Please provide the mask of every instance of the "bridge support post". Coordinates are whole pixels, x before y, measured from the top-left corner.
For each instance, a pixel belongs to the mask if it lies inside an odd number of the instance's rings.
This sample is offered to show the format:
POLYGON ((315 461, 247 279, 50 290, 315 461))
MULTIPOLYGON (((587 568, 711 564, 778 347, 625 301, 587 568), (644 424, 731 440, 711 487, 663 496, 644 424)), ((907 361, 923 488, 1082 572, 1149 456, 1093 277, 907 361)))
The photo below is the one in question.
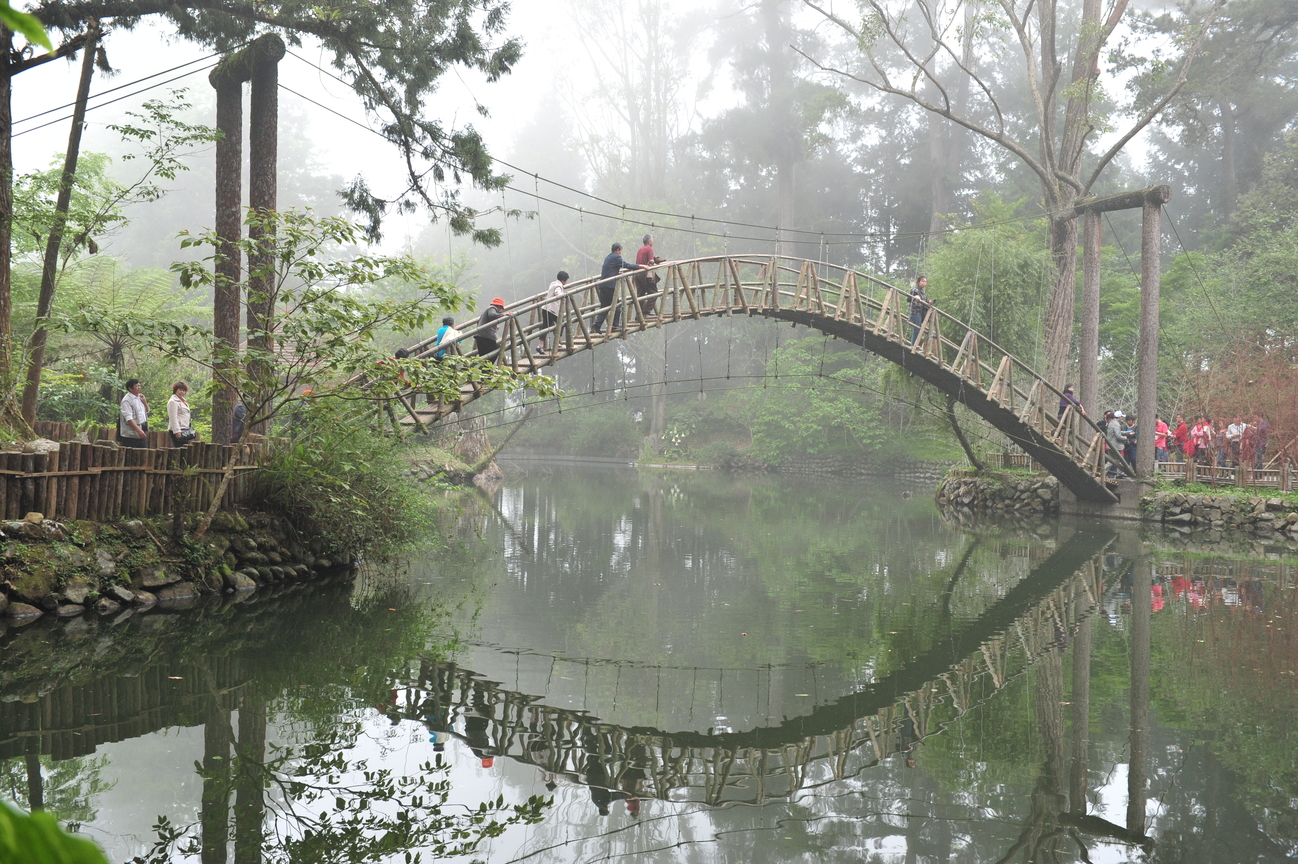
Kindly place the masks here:
POLYGON ((1160 314, 1159 301, 1161 262, 1161 207, 1170 197, 1170 188, 1159 186, 1150 191, 1144 200, 1142 211, 1141 300, 1138 357, 1137 404, 1136 414, 1139 431, 1136 456, 1136 475, 1141 478, 1153 477, 1155 451, 1154 424, 1157 407, 1158 335, 1160 314))
POLYGON ((1083 213, 1083 274, 1080 347, 1079 352, 1080 367, 1077 396, 1091 417, 1103 417, 1103 407, 1099 404, 1098 377, 1100 291, 1101 212, 1091 209, 1083 213))
POLYGON ((1119 499, 1117 503, 1099 503, 1080 500, 1064 486, 1060 486, 1059 494, 1060 512, 1065 515, 1098 516, 1120 519, 1141 520, 1143 516, 1140 500, 1152 490, 1152 483, 1146 480, 1122 478, 1117 481, 1114 493, 1119 499))

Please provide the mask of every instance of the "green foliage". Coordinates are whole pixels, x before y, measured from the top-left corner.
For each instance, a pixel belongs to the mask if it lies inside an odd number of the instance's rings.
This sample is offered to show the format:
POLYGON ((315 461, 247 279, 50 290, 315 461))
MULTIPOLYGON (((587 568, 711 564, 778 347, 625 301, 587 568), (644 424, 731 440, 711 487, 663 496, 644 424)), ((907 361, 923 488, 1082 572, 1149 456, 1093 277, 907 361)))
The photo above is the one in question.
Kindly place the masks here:
POLYGON ((95 0, 57 0, 39 5, 38 18, 49 27, 76 31, 92 18, 112 18, 116 27, 130 29, 149 16, 164 16, 180 38, 223 53, 269 30, 280 33, 288 43, 298 46, 305 37, 319 44, 370 114, 384 118, 378 132, 395 146, 407 171, 408 185, 395 199, 381 199, 359 176, 346 193, 349 207, 368 216, 371 236, 377 235, 380 219, 391 207, 406 213, 421 205, 436 215, 445 215, 456 234, 471 234, 481 242, 499 244, 500 229, 475 229, 475 211, 460 204, 456 187, 465 179, 482 188, 498 190, 506 179, 492 174, 492 161, 478 132, 469 123, 447 129, 427 107, 443 76, 460 68, 475 69, 492 82, 509 73, 522 54, 522 41, 504 34, 509 4, 500 0, 450 0, 433 4, 409 0, 378 5, 364 2, 344 2, 325 5, 308 0, 276 0, 251 6, 238 0, 183 0, 163 6, 143 4, 116 5, 95 0))
POLYGON ((45 811, 25 815, 5 802, 0 801, 0 863, 5 864, 107 864, 107 859, 99 848, 89 840, 72 836, 62 831, 55 817, 45 811))
POLYGON ((780 387, 751 391, 740 396, 750 420, 752 437, 751 454, 764 461, 777 462, 796 455, 814 456, 832 453, 865 453, 887 448, 892 433, 884 424, 877 400, 862 387, 868 374, 874 384, 874 369, 867 370, 867 359, 856 349, 829 351, 821 339, 809 338, 786 345, 773 353, 770 371, 798 382, 797 388, 780 387))
POLYGON ((78 423, 92 421, 106 424, 113 420, 117 407, 109 400, 103 399, 101 388, 119 389, 124 382, 112 369, 94 364, 66 364, 64 371, 46 367, 42 370, 41 385, 41 400, 38 404, 38 419, 78 423))
POLYGON ((920 269, 929 279, 928 294, 939 308, 973 328, 1031 365, 1043 340, 1041 318, 1052 281, 1053 266, 1043 231, 1042 220, 1026 221, 1015 219, 1025 202, 1005 202, 999 195, 988 193, 974 201, 975 216, 968 227, 975 230, 955 230, 941 243, 931 248, 920 269))
MULTIPOLYGON (((164 319, 135 310, 83 308, 61 320, 63 330, 89 334, 101 340, 118 337, 177 362, 196 365, 231 387, 248 408, 248 428, 273 419, 310 389, 313 400, 336 396, 384 400, 409 385, 444 401, 457 399, 461 383, 472 380, 498 390, 529 386, 543 395, 557 395, 552 380, 543 376, 516 376, 505 368, 474 358, 457 357, 446 363, 427 360, 392 361, 376 344, 376 335, 386 330, 408 333, 426 326, 439 309, 457 309, 465 300, 453 287, 436 282, 410 256, 386 256, 353 252, 363 238, 355 225, 341 218, 318 218, 309 212, 249 213, 246 222, 250 233, 259 228, 262 238, 245 237, 237 245, 247 261, 270 260, 273 264, 248 274, 264 280, 265 288, 243 285, 250 302, 265 302, 277 310, 271 326, 274 346, 237 348, 216 341, 209 326, 164 319), (396 281, 408 283, 414 290, 399 299, 369 299, 367 289, 396 281)), ((207 291, 215 287, 215 265, 221 257, 220 241, 213 231, 194 236, 184 233, 182 247, 212 249, 209 258, 172 265, 184 288, 207 291)))
MULTIPOLYGON (((142 152, 125 155, 124 160, 139 160, 146 164, 140 176, 126 185, 115 180, 108 174, 112 159, 103 153, 84 153, 79 156, 68 213, 63 221, 63 240, 59 258, 64 267, 78 252, 98 253, 98 241, 126 223, 125 208, 132 204, 154 202, 166 193, 156 179, 174 180, 180 172, 189 170, 185 160, 199 147, 216 140, 220 134, 209 127, 182 122, 177 116, 191 107, 184 90, 172 91, 168 100, 146 100, 141 112, 128 112, 128 123, 109 125, 123 140, 142 146, 142 152)), ((56 221, 55 204, 62 180, 63 156, 58 155, 49 169, 19 176, 14 183, 14 236, 16 253, 43 254, 47 238, 56 221)))
POLYGON ((300 534, 321 539, 327 556, 363 556, 384 559, 430 533, 432 501, 408 475, 408 465, 391 439, 376 434, 369 426, 366 415, 373 415, 364 408, 331 400, 313 400, 295 409, 285 437, 271 439, 269 459, 257 478, 261 497, 270 506, 284 513, 300 534))

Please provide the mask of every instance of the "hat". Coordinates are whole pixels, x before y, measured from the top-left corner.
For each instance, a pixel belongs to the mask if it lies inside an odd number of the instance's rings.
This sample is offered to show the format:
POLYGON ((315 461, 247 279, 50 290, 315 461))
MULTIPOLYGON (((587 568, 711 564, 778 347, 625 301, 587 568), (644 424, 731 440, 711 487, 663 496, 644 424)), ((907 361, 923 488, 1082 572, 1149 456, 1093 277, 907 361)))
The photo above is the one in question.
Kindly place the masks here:
POLYGON ((506 303, 500 298, 494 298, 490 305, 503 307, 506 303))
POLYGON ((1125 414, 1121 411, 1115 411, 1113 415, 1117 418, 1125 418, 1125 414))

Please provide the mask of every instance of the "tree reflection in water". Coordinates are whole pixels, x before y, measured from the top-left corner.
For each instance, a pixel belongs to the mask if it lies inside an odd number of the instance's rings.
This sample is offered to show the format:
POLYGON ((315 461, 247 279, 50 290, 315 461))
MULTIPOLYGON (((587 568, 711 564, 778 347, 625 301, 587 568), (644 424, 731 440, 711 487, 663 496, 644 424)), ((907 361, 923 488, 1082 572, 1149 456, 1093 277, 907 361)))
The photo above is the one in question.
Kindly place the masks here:
POLYGON ((131 793, 95 748, 163 729, 201 725, 200 795, 159 827, 161 844, 141 860, 200 860, 202 864, 393 859, 468 851, 487 860, 786 861, 1282 861, 1298 853, 1297 634, 1293 565, 1286 560, 1178 555, 1122 529, 1063 524, 1017 532, 1002 525, 945 526, 922 503, 826 496, 821 486, 657 479, 592 483, 584 499, 553 479, 504 490, 498 512, 465 510, 463 518, 486 537, 440 555, 439 568, 462 567, 468 585, 498 585, 469 596, 483 610, 456 623, 481 643, 448 654, 445 621, 419 584, 438 579, 417 563, 394 585, 299 590, 108 629, 35 628, 7 637, 0 655, 0 789, 101 830, 103 802, 131 793), (491 646, 504 631, 541 655, 491 646), (792 700, 812 679, 823 689, 802 702, 792 700))

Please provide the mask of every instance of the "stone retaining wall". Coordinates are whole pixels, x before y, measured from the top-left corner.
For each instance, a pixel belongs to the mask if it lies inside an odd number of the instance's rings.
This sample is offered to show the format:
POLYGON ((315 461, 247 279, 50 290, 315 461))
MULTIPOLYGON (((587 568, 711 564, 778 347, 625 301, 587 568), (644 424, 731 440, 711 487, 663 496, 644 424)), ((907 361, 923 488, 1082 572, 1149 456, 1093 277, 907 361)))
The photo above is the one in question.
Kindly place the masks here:
POLYGON ((1219 537, 1225 531, 1242 531, 1262 537, 1285 536, 1298 539, 1298 508, 1279 497, 1197 494, 1165 490, 1145 497, 1142 501, 1145 519, 1182 531, 1206 531, 1219 537))
POLYGON ((164 520, 132 520, 111 523, 59 522, 34 511, 22 520, 0 522, 0 636, 8 626, 22 626, 47 615, 65 619, 93 613, 114 619, 150 609, 185 608, 203 594, 252 592, 265 585, 312 580, 328 571, 351 566, 351 562, 335 562, 323 556, 319 544, 303 543, 286 536, 283 521, 263 513, 242 514, 225 511, 218 513, 207 536, 195 546, 180 547, 171 541, 164 520))
POLYGON ((979 475, 973 471, 957 470, 949 473, 938 486, 936 499, 939 506, 969 513, 981 511, 994 511, 1019 514, 1035 513, 1043 515, 1053 515, 1059 512, 1059 485, 1056 479, 1048 475, 1029 475, 1009 473, 979 475))
POLYGON ((919 483, 935 483, 942 479, 951 468, 952 463, 937 461, 909 460, 894 460, 884 463, 875 463, 851 457, 839 456, 808 457, 804 459, 790 460, 773 466, 748 457, 738 456, 727 460, 720 466, 723 470, 746 472, 769 472, 784 475, 860 479, 868 477, 891 477, 919 483))

